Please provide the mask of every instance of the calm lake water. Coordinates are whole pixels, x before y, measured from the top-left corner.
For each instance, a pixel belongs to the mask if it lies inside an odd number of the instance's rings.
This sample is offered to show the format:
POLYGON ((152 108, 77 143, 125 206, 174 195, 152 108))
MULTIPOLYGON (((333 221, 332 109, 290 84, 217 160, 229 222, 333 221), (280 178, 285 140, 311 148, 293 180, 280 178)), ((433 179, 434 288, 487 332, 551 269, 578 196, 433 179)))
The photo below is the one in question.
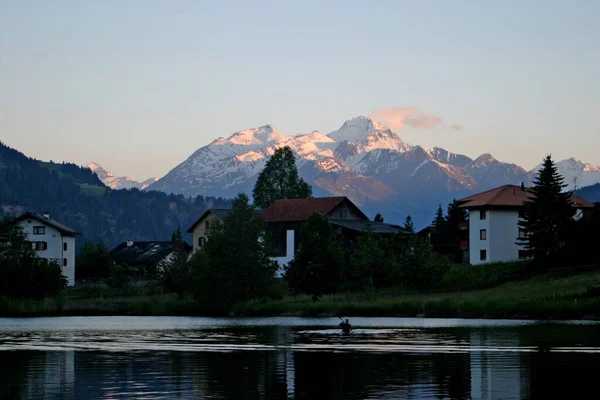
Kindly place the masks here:
POLYGON ((352 336, 342 336, 336 327, 340 320, 335 318, 255 318, 233 319, 168 317, 76 317, 64 318, 0 319, 0 399, 157 399, 190 398, 213 399, 400 399, 453 398, 460 399, 595 398, 598 386, 598 366, 600 362, 600 325, 594 323, 440 319, 373 318, 351 318, 355 330, 352 336))

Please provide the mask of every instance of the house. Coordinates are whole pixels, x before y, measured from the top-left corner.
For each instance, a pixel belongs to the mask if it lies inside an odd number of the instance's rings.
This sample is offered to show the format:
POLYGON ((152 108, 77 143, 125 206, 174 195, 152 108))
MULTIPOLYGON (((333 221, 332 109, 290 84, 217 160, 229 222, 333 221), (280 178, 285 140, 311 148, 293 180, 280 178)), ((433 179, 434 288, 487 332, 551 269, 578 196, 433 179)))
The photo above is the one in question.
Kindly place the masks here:
MULTIPOLYGON (((510 185, 505 185, 458 200, 459 206, 467 210, 469 214, 468 231, 468 249, 470 264, 475 265, 493 262, 503 262, 529 258, 529 252, 516 242, 524 237, 524 232, 518 229, 519 214, 524 202, 532 197, 531 189, 524 186, 510 185)), ((573 195, 571 199, 573 207, 577 209, 577 218, 581 216, 583 212, 593 208, 592 204, 577 196, 573 195)))
POLYGON ((229 209, 208 209, 186 232, 193 234, 193 253, 197 252, 206 242, 208 235, 208 231, 213 224, 222 223, 231 210, 229 209))
POLYGON ((62 268, 63 273, 66 277, 68 281, 68 286, 75 286, 75 236, 80 233, 51 218, 48 212, 42 215, 34 213, 28 212, 17 218, 14 222, 18 224, 26 235, 33 248, 36 252, 38 257, 57 262, 62 268))
POLYGON ((350 242, 363 232, 368 224, 372 232, 379 235, 389 235, 405 231, 401 226, 372 221, 352 202, 346 197, 341 197, 332 197, 305 199, 294 199, 278 200, 265 210, 262 214, 263 220, 267 223, 267 228, 272 234, 275 254, 273 258, 279 265, 280 269, 293 259, 300 245, 300 232, 301 224, 306 221, 311 214, 315 212, 327 217, 335 230, 343 236, 346 241, 350 242))
MULTIPOLYGON (((114 263, 121 265, 126 265, 135 269, 138 276, 144 276, 153 279, 161 262, 168 262, 174 254, 175 247, 172 241, 128 241, 120 244, 110 251, 114 263)), ((189 253, 192 249, 190 245, 183 242, 184 250, 189 253)))

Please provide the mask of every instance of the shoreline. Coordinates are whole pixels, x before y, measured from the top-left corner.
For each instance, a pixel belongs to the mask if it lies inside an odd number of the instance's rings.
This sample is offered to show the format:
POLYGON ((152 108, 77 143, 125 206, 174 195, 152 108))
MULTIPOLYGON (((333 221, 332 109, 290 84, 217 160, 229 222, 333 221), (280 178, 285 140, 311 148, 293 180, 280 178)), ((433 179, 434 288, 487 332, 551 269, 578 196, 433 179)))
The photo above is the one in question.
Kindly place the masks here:
POLYGON ((271 317, 280 316, 313 317, 336 316, 359 317, 457 318, 472 319, 594 320, 600 320, 600 270, 595 270, 576 274, 539 276, 505 283, 485 289, 456 292, 417 294, 410 295, 383 291, 378 291, 324 295, 315 299, 307 295, 286 296, 276 299, 260 299, 235 304, 227 313, 216 309, 202 308, 191 298, 180 298, 174 293, 166 294, 151 290, 122 292, 90 290, 84 288, 66 290, 57 297, 35 300, 0 298, 0 317, 103 316, 173 316, 208 317, 271 317))

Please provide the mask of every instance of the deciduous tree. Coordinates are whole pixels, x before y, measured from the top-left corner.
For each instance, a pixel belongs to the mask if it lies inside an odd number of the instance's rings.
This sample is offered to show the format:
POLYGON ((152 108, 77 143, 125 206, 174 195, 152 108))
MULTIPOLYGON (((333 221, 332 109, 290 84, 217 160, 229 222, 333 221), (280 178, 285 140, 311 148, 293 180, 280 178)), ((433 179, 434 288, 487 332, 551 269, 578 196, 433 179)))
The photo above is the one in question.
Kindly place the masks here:
POLYGON ((314 212, 301 226, 301 245, 293 260, 289 264, 286 270, 285 276, 291 288, 298 293, 308 293, 316 295, 335 292, 343 278, 344 256, 341 244, 337 239, 331 225, 326 217, 314 212))
POLYGON ((253 191, 254 204, 260 208, 265 209, 277 200, 284 199, 312 198, 312 188, 299 176, 295 161, 295 157, 291 149, 287 146, 276 150, 272 157, 267 162, 263 170, 259 175, 253 191))
POLYGON ((209 239, 200 251, 195 254, 191 261, 192 271, 194 275, 194 295, 203 308, 224 312, 234 303, 264 296, 274 281, 274 276, 278 265, 269 258, 264 238, 265 234, 264 225, 255 208, 249 204, 248 196, 242 193, 233 200, 231 212, 225 217, 223 224, 217 224, 211 228, 211 234, 209 239))

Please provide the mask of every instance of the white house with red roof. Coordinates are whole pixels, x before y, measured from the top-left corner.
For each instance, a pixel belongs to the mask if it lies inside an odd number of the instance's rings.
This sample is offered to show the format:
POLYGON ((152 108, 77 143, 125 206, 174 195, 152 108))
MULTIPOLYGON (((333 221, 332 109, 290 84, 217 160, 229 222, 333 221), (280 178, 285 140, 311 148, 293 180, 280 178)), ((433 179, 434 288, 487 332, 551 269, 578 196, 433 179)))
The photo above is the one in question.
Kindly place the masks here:
POLYGON ((29 212, 18 217, 15 221, 22 229, 26 235, 32 247, 36 252, 38 257, 57 262, 62 268, 63 275, 65 275, 68 281, 68 286, 74 286, 75 282, 75 236, 80 233, 51 218, 49 214, 42 215, 29 212))
MULTIPOLYGON (((494 262, 506 262, 529 258, 529 252, 522 246, 517 244, 518 239, 523 238, 524 233, 518 228, 519 214, 524 202, 532 197, 530 188, 514 185, 506 185, 483 192, 458 200, 460 207, 466 209, 469 213, 468 227, 469 231, 468 249, 470 264, 475 265, 494 262)), ((585 210, 593 208, 592 204, 577 196, 572 195, 572 206, 577 209, 578 216, 585 210)))

